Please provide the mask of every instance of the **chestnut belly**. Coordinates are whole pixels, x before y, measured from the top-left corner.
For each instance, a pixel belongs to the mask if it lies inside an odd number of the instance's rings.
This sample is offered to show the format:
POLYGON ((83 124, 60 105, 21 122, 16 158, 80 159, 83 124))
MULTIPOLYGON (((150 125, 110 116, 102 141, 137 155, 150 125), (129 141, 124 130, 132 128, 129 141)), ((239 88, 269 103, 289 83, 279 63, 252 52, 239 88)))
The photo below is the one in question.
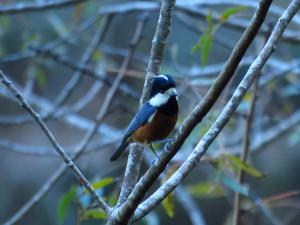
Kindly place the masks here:
POLYGON ((142 126, 133 133, 131 137, 132 137, 132 141, 136 142, 145 143, 150 143, 154 141, 165 139, 170 133, 174 127, 176 123, 178 114, 177 113, 171 116, 164 115, 164 114, 158 111, 157 111, 151 121, 142 126))

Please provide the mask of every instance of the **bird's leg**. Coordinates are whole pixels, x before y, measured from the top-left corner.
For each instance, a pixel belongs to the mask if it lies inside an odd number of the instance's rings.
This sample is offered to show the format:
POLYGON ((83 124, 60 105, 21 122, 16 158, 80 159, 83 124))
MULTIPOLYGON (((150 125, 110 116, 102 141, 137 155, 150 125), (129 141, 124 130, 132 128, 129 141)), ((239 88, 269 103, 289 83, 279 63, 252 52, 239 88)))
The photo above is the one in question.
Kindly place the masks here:
POLYGON ((159 157, 153 147, 152 143, 149 144, 150 148, 158 160, 159 157))
POLYGON ((168 143, 172 142, 176 139, 169 138, 165 139, 154 141, 154 143, 163 143, 161 144, 168 143))
POLYGON ((157 143, 165 143, 164 147, 163 148, 164 151, 168 152, 168 148, 169 144, 175 141, 175 139, 171 138, 167 138, 169 139, 164 139, 156 141, 154 142, 157 143))

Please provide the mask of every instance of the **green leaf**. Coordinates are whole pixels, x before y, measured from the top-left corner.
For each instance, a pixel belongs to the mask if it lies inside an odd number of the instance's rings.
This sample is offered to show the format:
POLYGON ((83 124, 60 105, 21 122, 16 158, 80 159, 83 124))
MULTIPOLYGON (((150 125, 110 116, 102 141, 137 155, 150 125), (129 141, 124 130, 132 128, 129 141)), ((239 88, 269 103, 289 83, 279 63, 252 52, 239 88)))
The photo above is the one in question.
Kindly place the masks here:
POLYGON ((206 18, 207 22, 207 29, 199 39, 199 41, 193 46, 192 51, 194 53, 199 52, 197 51, 201 50, 201 66, 205 66, 208 60, 211 50, 213 42, 213 35, 215 27, 213 23, 213 19, 212 14, 213 13, 209 12, 206 18))
POLYGON ((248 174, 252 176, 257 178, 261 178, 265 176, 266 175, 262 173, 256 169, 250 164, 242 162, 239 158, 233 155, 225 155, 225 156, 235 167, 239 168, 248 174))
POLYGON ((212 33, 213 31, 214 26, 213 22, 213 18, 212 13, 213 12, 209 11, 206 17, 206 19, 208 26, 207 31, 208 33, 212 33))
POLYGON ((92 56, 92 59, 95 61, 99 61, 102 57, 102 52, 98 49, 95 51, 94 52, 92 56))
POLYGON ((201 198, 216 198, 224 196, 224 192, 222 187, 218 182, 212 181, 205 181, 207 182, 202 182, 198 183, 188 186, 188 190, 193 196, 201 198))
POLYGON ((172 193, 170 194, 162 201, 162 205, 166 212, 169 217, 172 218, 174 217, 174 198, 172 193))
MULTIPOLYGON (((92 185, 92 186, 95 190, 100 189, 112 183, 114 180, 113 178, 109 177, 110 178, 105 178, 98 181, 93 182, 92 185)), ((85 189, 84 192, 84 194, 88 194, 89 193, 88 190, 85 189)))
POLYGON ((47 78, 44 72, 45 71, 41 71, 43 70, 39 68, 35 68, 36 72, 36 80, 39 87, 42 88, 46 86, 47 82, 47 78))
POLYGON ((212 36, 211 34, 207 34, 202 36, 202 44, 203 48, 202 46, 201 59, 201 65, 202 67, 206 65, 207 62, 212 48, 213 40, 212 36))
POLYGON ((223 173, 220 174, 220 179, 224 185, 225 185, 232 190, 246 196, 249 196, 249 189, 248 187, 238 183, 235 179, 228 176, 223 173))
POLYGON ((226 9, 221 15, 220 18, 219 18, 222 23, 223 23, 229 19, 230 17, 239 12, 243 11, 247 9, 247 7, 243 6, 236 6, 238 7, 234 7, 226 9))
POLYGON ((62 223, 66 216, 71 204, 73 201, 76 195, 76 189, 77 188, 73 187, 68 192, 61 196, 61 198, 60 198, 57 210, 57 217, 58 223, 62 223))
POLYGON ((102 219, 102 220, 107 218, 107 216, 102 210, 98 209, 92 209, 90 210, 85 210, 81 216, 81 220, 94 219, 102 219))
POLYGON ((205 66, 208 60, 211 50, 213 42, 212 34, 207 32, 205 32, 200 38, 197 44, 193 46, 192 51, 194 53, 198 52, 201 48, 201 66, 205 66))
MULTIPOLYGON (((174 217, 174 197, 172 193, 171 193, 162 201, 162 205, 166 212, 169 217, 172 218, 174 217)), ((161 181, 162 184, 166 182, 176 171, 179 167, 181 165, 177 164, 172 164, 168 169, 165 175, 161 181)))

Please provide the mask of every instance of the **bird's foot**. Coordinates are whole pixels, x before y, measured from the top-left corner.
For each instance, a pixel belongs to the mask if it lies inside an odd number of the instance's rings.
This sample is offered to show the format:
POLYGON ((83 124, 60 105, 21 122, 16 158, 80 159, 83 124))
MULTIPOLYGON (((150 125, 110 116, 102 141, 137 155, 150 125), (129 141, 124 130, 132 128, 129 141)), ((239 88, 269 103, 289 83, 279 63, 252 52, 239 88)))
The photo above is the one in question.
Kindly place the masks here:
POLYGON ((150 145, 149 143, 150 148, 156 157, 157 160, 159 157, 154 148, 151 142, 150 145))
POLYGON ((169 138, 167 139, 165 139, 154 141, 154 143, 160 143, 158 144, 163 143, 161 144, 173 142, 175 139, 169 138))

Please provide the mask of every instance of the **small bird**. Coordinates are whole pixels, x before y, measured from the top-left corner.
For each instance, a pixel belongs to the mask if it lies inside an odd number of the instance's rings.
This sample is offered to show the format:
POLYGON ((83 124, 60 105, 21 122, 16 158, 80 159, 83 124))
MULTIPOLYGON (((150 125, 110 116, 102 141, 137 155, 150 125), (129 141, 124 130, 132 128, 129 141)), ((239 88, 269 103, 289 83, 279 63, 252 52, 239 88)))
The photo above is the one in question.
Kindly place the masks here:
POLYGON ((151 89, 150 96, 149 100, 140 108, 129 125, 119 147, 117 149, 111 156, 111 161, 117 160, 125 150, 127 146, 131 143, 136 142, 144 144, 150 144, 155 141, 163 140, 168 136, 174 127, 177 121, 179 107, 177 93, 174 79, 169 75, 157 75, 154 79, 151 89))

